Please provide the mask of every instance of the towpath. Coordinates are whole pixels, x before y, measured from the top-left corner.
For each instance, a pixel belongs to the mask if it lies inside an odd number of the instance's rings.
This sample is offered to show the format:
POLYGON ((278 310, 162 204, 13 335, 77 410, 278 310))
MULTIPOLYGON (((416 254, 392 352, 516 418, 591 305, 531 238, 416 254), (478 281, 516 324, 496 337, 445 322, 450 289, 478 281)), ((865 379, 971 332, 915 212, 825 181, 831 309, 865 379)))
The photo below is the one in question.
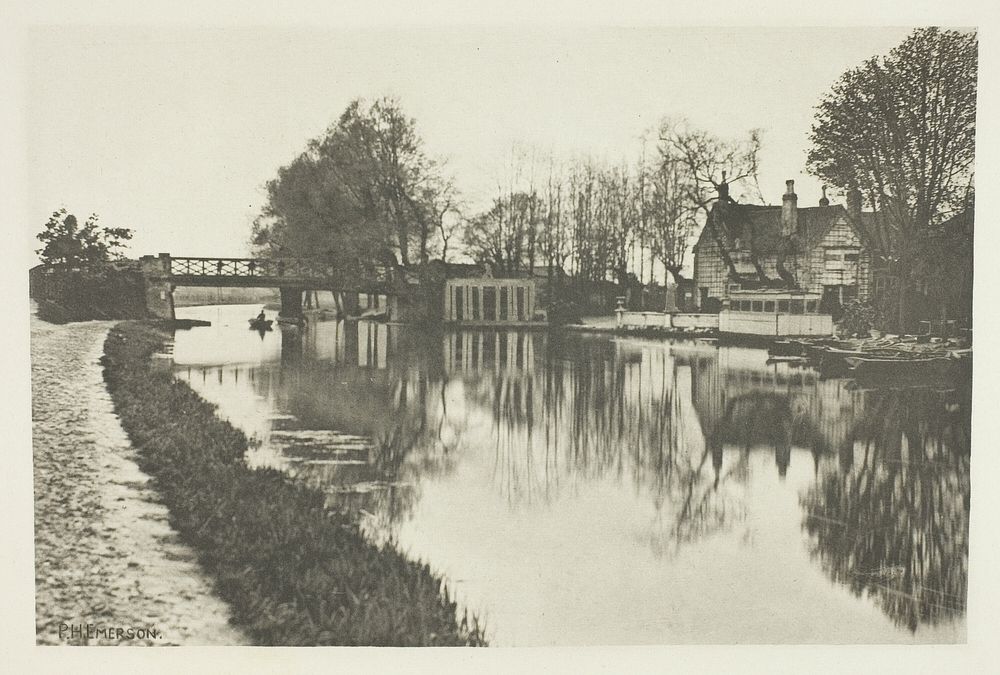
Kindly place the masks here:
POLYGON ((166 508, 159 502, 148 477, 135 465, 135 454, 114 413, 98 362, 111 322, 88 322, 54 326, 33 316, 31 322, 33 462, 34 466, 36 633, 37 644, 208 644, 235 645, 247 643, 246 637, 228 624, 229 609, 212 591, 211 584, 198 565, 193 550, 181 542, 169 525, 166 508), (116 628, 153 630, 152 636, 117 637, 116 628), (97 633, 98 626, 111 629, 110 637, 97 633), (87 624, 94 624, 94 637, 87 638, 87 624), (80 636, 70 629, 82 626, 80 636))

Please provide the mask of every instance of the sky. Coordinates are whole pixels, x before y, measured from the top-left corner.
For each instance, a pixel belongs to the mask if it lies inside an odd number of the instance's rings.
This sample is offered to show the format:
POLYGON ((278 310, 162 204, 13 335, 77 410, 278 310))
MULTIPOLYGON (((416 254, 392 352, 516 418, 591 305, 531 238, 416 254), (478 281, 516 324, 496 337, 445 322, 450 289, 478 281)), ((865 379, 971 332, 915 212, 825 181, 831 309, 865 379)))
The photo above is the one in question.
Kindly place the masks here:
POLYGON ((563 159, 587 156, 614 163, 636 158, 642 134, 665 116, 687 118, 691 124, 724 137, 742 137, 753 127, 764 130, 759 183, 766 201, 780 204, 785 179, 794 179, 800 206, 817 203, 821 185, 804 171, 814 106, 842 73, 874 55, 885 53, 909 34, 909 28, 760 28, 434 27, 345 29, 43 26, 30 28, 25 45, 23 102, 30 228, 38 231, 52 211, 62 206, 79 216, 97 212, 103 225, 133 227, 132 256, 163 252, 193 256, 247 255, 251 223, 265 199, 264 184, 338 118, 351 99, 394 96, 415 120, 429 154, 444 159, 469 207, 484 206, 506 174, 505 165, 515 144, 563 159))

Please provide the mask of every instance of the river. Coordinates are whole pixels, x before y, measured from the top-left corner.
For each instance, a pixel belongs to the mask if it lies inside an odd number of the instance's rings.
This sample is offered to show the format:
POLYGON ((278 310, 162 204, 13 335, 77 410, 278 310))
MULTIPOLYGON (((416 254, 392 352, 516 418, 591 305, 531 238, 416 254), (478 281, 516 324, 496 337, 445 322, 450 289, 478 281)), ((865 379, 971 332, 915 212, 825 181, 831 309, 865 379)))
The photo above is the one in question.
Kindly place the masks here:
POLYGON ((538 332, 457 331, 434 335, 405 326, 331 321, 258 334, 246 327, 257 306, 214 306, 177 309, 178 318, 208 319, 213 326, 176 332, 172 353, 175 372, 255 441, 246 461, 255 466, 272 466, 327 493, 330 505, 355 513, 369 538, 393 543, 442 574, 461 604, 485 620, 491 645, 964 642, 966 630, 971 395, 968 383, 872 387, 783 363, 769 363, 766 351, 690 341, 660 341, 538 332))

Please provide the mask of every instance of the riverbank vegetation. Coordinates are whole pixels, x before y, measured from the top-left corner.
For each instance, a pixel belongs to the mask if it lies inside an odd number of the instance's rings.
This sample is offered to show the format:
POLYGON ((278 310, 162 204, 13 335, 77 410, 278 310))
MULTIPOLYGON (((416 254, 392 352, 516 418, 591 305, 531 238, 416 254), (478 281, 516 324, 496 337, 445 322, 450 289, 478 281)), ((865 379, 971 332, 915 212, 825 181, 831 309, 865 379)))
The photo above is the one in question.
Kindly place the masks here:
POLYGON ((233 619, 259 645, 370 645, 377 646, 484 645, 484 632, 475 617, 460 617, 443 582, 424 564, 408 560, 390 545, 378 546, 368 541, 348 518, 325 508, 323 493, 297 484, 276 470, 250 469, 242 461, 249 442, 244 434, 216 416, 215 409, 186 384, 176 380, 168 369, 158 366, 153 355, 161 350, 168 336, 151 324, 123 323, 111 330, 105 344, 105 377, 122 424, 138 453, 141 467, 150 474, 171 514, 172 526, 199 552, 200 562, 216 582, 216 590, 232 607, 233 619))

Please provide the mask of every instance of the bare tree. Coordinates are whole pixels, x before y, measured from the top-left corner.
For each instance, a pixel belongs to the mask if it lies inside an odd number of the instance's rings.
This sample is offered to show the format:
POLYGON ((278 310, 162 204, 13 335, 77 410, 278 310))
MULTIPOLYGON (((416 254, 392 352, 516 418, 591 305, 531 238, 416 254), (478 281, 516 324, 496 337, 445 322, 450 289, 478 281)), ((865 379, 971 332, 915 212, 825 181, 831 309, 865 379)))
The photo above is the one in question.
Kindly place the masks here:
MULTIPOLYGON (((686 120, 674 120, 667 118, 661 124, 659 130, 659 148, 661 166, 669 164, 668 172, 663 178, 663 188, 670 187, 670 193, 664 193, 665 204, 675 201, 677 205, 666 210, 677 219, 664 225, 671 241, 661 240, 661 245, 674 266, 682 262, 695 230, 688 219, 700 220, 707 224, 713 206, 720 198, 727 203, 739 203, 731 194, 732 187, 742 188, 741 199, 763 202, 757 178, 761 145, 760 130, 751 129, 745 139, 735 140, 721 139, 706 131, 692 128, 686 120)), ((713 227, 712 231, 721 254, 732 276, 739 277, 728 246, 720 227, 713 227)), ((759 275, 763 275, 763 268, 753 255, 759 275)))
POLYGON ((677 283, 683 279, 681 271, 696 228, 696 208, 687 197, 694 189, 684 165, 677 159, 668 155, 661 158, 655 166, 645 168, 650 187, 648 201, 646 205, 646 226, 650 236, 650 245, 653 252, 677 283))

